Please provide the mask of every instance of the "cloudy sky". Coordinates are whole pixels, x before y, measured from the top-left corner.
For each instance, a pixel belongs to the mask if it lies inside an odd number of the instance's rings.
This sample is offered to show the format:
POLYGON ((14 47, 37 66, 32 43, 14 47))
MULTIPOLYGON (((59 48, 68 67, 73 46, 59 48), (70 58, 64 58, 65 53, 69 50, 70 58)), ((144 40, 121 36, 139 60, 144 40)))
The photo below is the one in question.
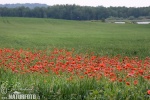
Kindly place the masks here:
POLYGON ((119 6, 134 7, 141 7, 150 6, 150 0, 0 0, 0 4, 4 4, 19 3, 41 3, 50 5, 61 4, 74 4, 84 6, 103 6, 107 7, 112 6, 119 6))

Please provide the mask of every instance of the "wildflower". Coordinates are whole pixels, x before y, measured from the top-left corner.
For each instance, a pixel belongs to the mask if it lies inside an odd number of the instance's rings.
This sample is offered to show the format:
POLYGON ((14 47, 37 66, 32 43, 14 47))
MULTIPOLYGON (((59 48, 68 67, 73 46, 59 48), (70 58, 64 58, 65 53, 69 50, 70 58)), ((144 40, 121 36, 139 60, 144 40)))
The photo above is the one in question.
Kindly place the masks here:
POLYGON ((109 80, 112 82, 116 81, 116 77, 112 78, 109 80))
POLYGON ((46 69, 43 71, 46 73, 48 73, 48 70, 46 69))
POLYGON ((85 76, 80 76, 80 79, 83 79, 84 77, 85 76))
POLYGON ((117 70, 121 71, 122 70, 121 66, 117 66, 117 70))
POLYGON ((121 82, 124 80, 120 79, 117 81, 121 82))
POLYGON ((12 71, 15 73, 16 73, 20 72, 17 70, 12 71))
POLYGON ((140 69, 142 70, 139 70, 139 72, 142 76, 144 74, 144 70, 140 69))
POLYGON ((126 82, 126 85, 130 85, 130 82, 126 82))
POLYGON ((147 94, 150 95, 150 90, 149 91, 148 89, 147 94))
POLYGON ((136 72, 132 71, 129 73, 128 72, 128 76, 134 76, 134 73, 136 72))
POLYGON ((138 81, 136 80, 134 80, 134 85, 137 85, 138 83, 138 81))
POLYGON ((11 71, 15 71, 15 67, 10 68, 13 70, 11 71))

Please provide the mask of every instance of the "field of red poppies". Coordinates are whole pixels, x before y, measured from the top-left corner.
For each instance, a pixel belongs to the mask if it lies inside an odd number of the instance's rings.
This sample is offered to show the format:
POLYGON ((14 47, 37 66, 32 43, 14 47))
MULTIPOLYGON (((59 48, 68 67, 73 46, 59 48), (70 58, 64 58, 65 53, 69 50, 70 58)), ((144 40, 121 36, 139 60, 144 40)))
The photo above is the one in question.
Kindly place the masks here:
POLYGON ((47 50, 32 50, 28 49, 26 50, 20 49, 20 50, 4 48, 5 49, 0 49, 0 75, 1 77, 0 84, 5 86, 7 89, 7 94, 2 95, 5 96, 10 93, 17 90, 23 93, 34 93, 40 96, 41 99, 58 100, 63 100, 61 99, 68 100, 100 100, 98 99, 105 100, 111 99, 122 100, 146 100, 150 99, 150 60, 149 56, 144 59, 140 59, 137 57, 132 58, 130 57, 123 57, 119 55, 111 57, 105 56, 96 55, 93 53, 76 54, 74 49, 70 50, 63 49, 59 49, 55 48, 53 51, 47 50), (27 88, 32 90, 28 91, 19 90, 19 88, 27 88), (15 87, 16 83, 20 83, 20 87, 15 87))

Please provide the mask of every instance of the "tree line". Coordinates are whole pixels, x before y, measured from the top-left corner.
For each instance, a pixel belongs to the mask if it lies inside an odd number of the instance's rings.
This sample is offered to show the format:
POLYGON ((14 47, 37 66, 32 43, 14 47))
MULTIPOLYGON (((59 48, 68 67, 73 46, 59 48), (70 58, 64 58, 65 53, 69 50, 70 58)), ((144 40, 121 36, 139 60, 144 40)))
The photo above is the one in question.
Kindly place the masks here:
POLYGON ((133 17, 136 18, 143 16, 148 17, 150 17, 150 6, 148 7, 141 7, 137 8, 133 7, 127 8, 129 7, 106 7, 100 6, 94 7, 88 6, 70 5, 53 5, 55 6, 41 7, 36 7, 33 9, 28 8, 30 7, 23 7, 25 6, 14 8, 0 7, 0 16, 3 17, 7 16, 8 17, 27 17, 44 18, 54 18, 59 19, 76 20, 100 20, 105 19, 110 17, 125 18, 133 17))

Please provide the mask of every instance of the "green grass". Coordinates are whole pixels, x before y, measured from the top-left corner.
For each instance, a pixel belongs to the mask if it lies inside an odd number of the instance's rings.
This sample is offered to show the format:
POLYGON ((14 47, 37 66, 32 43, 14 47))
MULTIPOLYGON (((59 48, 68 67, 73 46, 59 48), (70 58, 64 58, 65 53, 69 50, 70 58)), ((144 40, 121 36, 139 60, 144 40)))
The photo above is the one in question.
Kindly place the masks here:
POLYGON ((67 76, 64 76, 66 75, 60 77, 53 74, 48 75, 36 73, 30 73, 22 75, 23 74, 15 74, 11 72, 7 71, 7 72, 1 70, 1 74, 4 76, 0 78, 3 84, 4 84, 7 89, 7 94, 0 96, 0 98, 3 97, 8 97, 8 94, 12 94, 14 91, 18 91, 22 93, 23 94, 35 94, 40 97, 40 100, 149 100, 149 94, 148 96, 146 92, 150 87, 148 81, 143 80, 142 78, 137 86, 132 85, 128 86, 125 83, 113 82, 108 81, 108 79, 102 78, 99 82, 94 79, 84 78, 86 79, 80 79, 76 78, 76 80, 72 81, 68 81, 66 80, 67 76), (19 90, 21 89, 27 89, 25 90, 19 90))
POLYGON ((81 52, 95 52, 96 54, 105 55, 110 55, 108 56, 120 54, 124 56, 138 56, 143 58, 147 56, 150 56, 150 25, 145 25, 127 24, 123 25, 97 22, 85 21, 71 21, 65 20, 51 19, 29 18, 13 18, 1 17, 0 20, 0 47, 3 48, 18 48, 16 49, 23 48, 29 48, 34 49, 32 48, 43 49, 51 49, 55 47, 60 48, 66 48, 68 49, 75 48, 76 51, 81 52))

